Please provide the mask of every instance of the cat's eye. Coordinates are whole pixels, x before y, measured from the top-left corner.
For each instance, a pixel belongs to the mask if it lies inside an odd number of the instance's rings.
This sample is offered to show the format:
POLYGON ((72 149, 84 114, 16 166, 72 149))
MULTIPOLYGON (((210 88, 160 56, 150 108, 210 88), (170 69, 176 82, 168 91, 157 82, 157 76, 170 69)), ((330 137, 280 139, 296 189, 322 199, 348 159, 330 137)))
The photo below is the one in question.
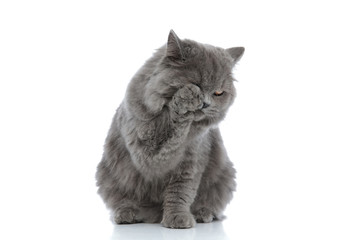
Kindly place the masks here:
POLYGON ((219 96, 223 95, 224 91, 215 91, 214 94, 215 96, 219 96))

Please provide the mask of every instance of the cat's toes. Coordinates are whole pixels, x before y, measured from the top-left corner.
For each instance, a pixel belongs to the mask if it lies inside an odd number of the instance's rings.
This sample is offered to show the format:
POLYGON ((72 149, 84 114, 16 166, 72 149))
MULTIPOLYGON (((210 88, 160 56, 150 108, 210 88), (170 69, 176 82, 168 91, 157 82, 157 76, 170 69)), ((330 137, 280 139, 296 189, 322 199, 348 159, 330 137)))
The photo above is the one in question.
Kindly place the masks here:
POLYGON ((202 108, 203 105, 204 95, 201 91, 199 87, 193 84, 188 84, 181 88, 174 94, 171 106, 174 110, 177 113, 182 115, 188 112, 193 112, 197 110, 202 108))
POLYGON ((182 213, 180 214, 176 214, 172 215, 164 216, 162 222, 163 226, 169 228, 174 228, 179 229, 190 228, 194 227, 196 223, 194 218, 192 214, 190 213, 182 213))
POLYGON ((214 220, 214 216, 212 212, 208 209, 206 208, 202 208, 195 213, 195 218, 198 223, 209 223, 213 221, 214 220))
POLYGON ((125 208, 127 209, 118 209, 115 213, 113 217, 115 223, 120 224, 126 224, 135 223, 135 214, 134 210, 130 208, 125 208))

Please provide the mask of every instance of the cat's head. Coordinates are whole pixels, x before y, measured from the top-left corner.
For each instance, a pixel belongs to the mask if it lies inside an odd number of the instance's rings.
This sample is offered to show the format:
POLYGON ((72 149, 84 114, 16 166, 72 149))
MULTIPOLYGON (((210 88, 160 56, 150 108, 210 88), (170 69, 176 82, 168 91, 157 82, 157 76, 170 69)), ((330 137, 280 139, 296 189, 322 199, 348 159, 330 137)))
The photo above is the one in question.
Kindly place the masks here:
POLYGON ((226 49, 221 48, 199 43, 191 40, 182 40, 178 38, 174 31, 171 30, 168 39, 167 45, 158 51, 162 56, 151 78, 147 91, 151 93, 150 96, 157 99, 148 99, 152 106, 159 110, 168 104, 171 98, 177 90, 187 84, 191 83, 197 85, 202 91, 205 96, 204 104, 205 108, 201 109, 205 116, 200 119, 203 123, 209 123, 218 122, 223 119, 227 110, 233 102, 236 95, 236 91, 233 83, 235 80, 232 75, 233 68, 243 55, 244 51, 244 47, 237 47, 226 49))

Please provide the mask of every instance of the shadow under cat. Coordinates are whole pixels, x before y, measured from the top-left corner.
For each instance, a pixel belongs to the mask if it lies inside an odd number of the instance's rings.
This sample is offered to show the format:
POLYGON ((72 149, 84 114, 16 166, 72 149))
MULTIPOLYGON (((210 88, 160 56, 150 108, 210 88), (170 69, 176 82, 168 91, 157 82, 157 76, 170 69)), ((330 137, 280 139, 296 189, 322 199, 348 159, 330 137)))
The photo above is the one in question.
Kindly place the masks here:
POLYGON ((208 239, 227 240, 231 240, 226 234, 223 228, 223 225, 221 221, 215 221, 207 224, 197 224, 196 228, 186 229, 172 229, 164 228, 159 224, 134 224, 114 225, 112 235, 110 240, 127 239, 141 239, 154 240, 152 239, 160 240, 164 239, 181 240, 208 239))

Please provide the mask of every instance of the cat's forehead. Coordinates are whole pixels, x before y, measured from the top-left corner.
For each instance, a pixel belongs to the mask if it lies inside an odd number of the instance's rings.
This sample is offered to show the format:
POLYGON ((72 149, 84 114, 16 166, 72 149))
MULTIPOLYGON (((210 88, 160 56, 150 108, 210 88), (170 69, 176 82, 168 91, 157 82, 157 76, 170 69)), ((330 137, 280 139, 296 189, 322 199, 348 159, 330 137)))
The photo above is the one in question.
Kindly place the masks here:
POLYGON ((231 75, 232 69, 232 64, 231 60, 225 50, 220 48, 209 45, 200 45, 197 56, 195 56, 194 61, 194 66, 196 70, 197 70, 201 77, 202 83, 207 84, 216 85, 220 81, 222 82, 224 79, 231 75))
POLYGON ((183 41, 185 52, 187 57, 185 62, 174 67, 170 65, 165 65, 166 72, 163 72, 167 79, 174 79, 175 82, 184 83, 184 82, 197 84, 205 90, 221 89, 224 85, 225 82, 232 82, 232 78, 231 76, 233 65, 233 61, 230 55, 224 49, 210 45, 200 43, 190 40, 185 40, 183 41))
POLYGON ((195 58, 199 61, 205 62, 206 63, 210 66, 215 65, 220 65, 224 68, 232 66, 231 65, 232 60, 231 59, 224 49, 210 45, 206 44, 197 44, 197 46, 194 46, 195 52, 195 58))

